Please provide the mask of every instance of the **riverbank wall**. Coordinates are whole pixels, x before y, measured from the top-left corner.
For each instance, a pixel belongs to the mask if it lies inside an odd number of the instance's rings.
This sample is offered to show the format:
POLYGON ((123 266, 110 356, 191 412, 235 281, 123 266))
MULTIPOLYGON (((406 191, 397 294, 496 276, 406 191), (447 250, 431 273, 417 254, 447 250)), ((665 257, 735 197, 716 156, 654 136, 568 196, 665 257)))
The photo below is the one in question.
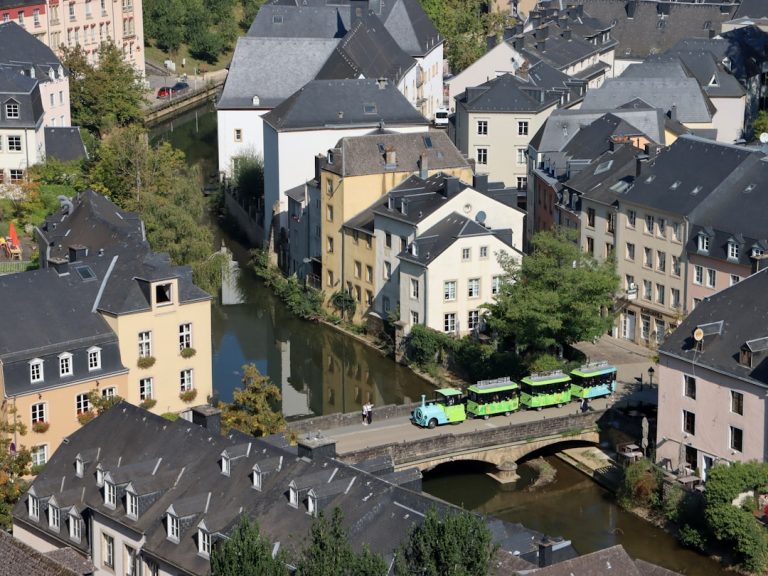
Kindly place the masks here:
POLYGON ((196 107, 207 101, 215 101, 223 88, 224 83, 224 79, 216 79, 218 80, 209 82, 203 87, 186 92, 161 103, 153 105, 145 110, 143 121, 146 128, 151 128, 164 121, 181 114, 186 111, 196 107))

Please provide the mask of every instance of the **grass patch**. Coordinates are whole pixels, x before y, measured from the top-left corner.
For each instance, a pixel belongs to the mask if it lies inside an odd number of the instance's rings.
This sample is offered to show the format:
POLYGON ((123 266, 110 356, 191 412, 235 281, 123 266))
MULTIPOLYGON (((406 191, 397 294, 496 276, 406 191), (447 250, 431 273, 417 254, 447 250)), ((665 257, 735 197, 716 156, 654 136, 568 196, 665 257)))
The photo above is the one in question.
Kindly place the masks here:
POLYGON ((186 73, 190 75, 194 74, 197 67, 200 74, 211 72, 223 69, 231 63, 232 55, 232 51, 228 51, 218 57, 216 62, 212 64, 197 59, 190 55, 188 45, 182 44, 179 49, 171 55, 153 45, 145 46, 145 58, 151 61, 157 65, 163 67, 166 59, 170 59, 176 63, 176 72, 168 71, 169 75, 169 83, 172 77, 175 84, 175 77, 186 73), (182 61, 185 57, 186 61, 185 66, 182 68, 182 61))

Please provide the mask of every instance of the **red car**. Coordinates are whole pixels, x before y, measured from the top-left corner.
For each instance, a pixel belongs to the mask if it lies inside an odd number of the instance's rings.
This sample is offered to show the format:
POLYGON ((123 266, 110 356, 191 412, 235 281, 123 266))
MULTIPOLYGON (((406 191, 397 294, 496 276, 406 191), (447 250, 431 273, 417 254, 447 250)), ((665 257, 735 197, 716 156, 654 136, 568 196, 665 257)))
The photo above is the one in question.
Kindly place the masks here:
POLYGON ((189 89, 189 84, 185 82, 177 82, 174 86, 170 87, 165 86, 160 88, 157 93, 157 99, 167 98, 170 96, 174 96, 180 93, 184 92, 189 89))

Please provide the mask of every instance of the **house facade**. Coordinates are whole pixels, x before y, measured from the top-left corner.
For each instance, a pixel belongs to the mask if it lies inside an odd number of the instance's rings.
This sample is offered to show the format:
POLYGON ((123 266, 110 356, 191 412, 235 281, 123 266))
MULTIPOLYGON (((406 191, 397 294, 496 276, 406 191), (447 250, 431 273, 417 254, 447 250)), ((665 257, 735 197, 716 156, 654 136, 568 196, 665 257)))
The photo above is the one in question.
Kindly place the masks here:
POLYGON ((16 184, 22 182, 29 167, 44 160, 45 156, 44 112, 39 84, 37 80, 22 75, 16 70, 0 67, 0 183, 16 184))

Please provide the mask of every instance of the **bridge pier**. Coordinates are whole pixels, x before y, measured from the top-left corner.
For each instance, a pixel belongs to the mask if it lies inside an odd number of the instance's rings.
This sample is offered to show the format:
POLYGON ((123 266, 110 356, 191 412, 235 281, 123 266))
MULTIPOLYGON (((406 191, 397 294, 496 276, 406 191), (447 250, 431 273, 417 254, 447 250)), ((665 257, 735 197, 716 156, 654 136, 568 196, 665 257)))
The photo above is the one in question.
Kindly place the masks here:
POLYGON ((518 480, 519 476, 517 473, 517 463, 513 461, 505 461, 497 465, 497 471, 493 473, 489 473, 489 476, 493 478, 498 482, 502 484, 512 483, 518 480))

